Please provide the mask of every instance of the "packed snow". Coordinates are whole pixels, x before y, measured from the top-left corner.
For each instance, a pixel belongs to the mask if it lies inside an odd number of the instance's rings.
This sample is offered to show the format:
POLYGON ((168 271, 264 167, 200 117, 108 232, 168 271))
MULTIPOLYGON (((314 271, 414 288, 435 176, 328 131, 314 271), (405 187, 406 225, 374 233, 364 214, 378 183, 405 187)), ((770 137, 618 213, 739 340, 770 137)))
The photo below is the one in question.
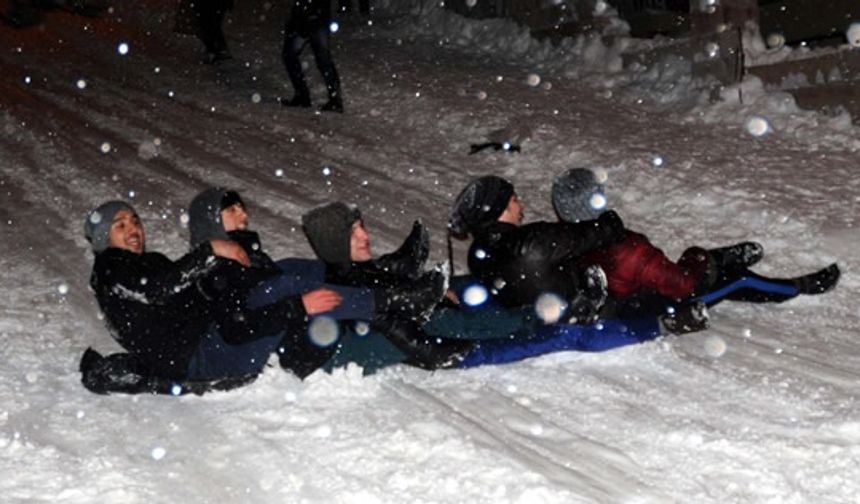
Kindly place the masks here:
MULTIPOLYGON (((282 109, 275 99, 292 93, 279 57, 283 2, 239 1, 225 27, 234 58, 216 67, 201 64, 199 41, 173 33, 172 1, 122 2, 100 19, 50 12, 42 29, 0 29, 0 173, 3 288, 0 292, 0 502, 126 503, 321 502, 342 503, 569 503, 574 502, 849 503, 860 493, 860 345, 858 334, 860 177, 856 175, 860 133, 847 117, 827 117, 798 109, 789 94, 768 92, 753 78, 711 100, 707 84, 688 79, 683 60, 653 68, 622 68, 620 53, 640 43, 620 36, 567 39, 557 46, 537 41, 508 21, 461 19, 428 0, 380 0, 372 18, 343 17, 333 47, 344 85, 345 115, 282 109), (198 191, 215 184, 239 189, 250 204, 252 221, 273 257, 311 256, 298 224, 302 211, 336 198, 361 205, 377 254, 397 246, 418 216, 431 228, 433 262, 445 260, 445 215, 456 194, 471 177, 492 172, 512 179, 526 204, 527 219, 552 219, 549 191, 553 175, 574 166, 591 167, 606 177, 607 204, 675 258, 689 245, 717 246, 747 239, 759 239, 767 252, 757 271, 784 277, 838 262, 845 273, 835 291, 778 305, 723 304, 713 310, 711 330, 597 354, 559 353, 504 366, 430 373, 398 365, 366 378, 356 366, 300 381, 273 366, 247 388, 198 396, 97 396, 82 388, 76 366, 85 347, 116 352, 87 284, 93 257, 81 231, 86 211, 108 198, 131 200, 145 220, 149 248, 177 258, 188 249, 185 207, 198 191), (485 151, 469 156, 469 145, 497 139, 521 145, 521 152, 485 151)), ((321 79, 307 53, 315 100, 325 99, 321 79)), ((457 243, 457 270, 463 272, 466 243, 457 243)))

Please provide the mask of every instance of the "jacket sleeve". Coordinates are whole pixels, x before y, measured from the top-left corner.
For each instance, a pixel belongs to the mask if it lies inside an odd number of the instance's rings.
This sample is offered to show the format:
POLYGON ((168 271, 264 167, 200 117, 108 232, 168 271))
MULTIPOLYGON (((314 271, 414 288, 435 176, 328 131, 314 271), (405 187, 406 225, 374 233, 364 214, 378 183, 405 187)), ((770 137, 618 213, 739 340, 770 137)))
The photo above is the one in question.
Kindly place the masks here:
POLYGON ((195 288, 195 283, 206 274, 216 263, 211 247, 206 243, 174 262, 161 254, 151 253, 140 255, 117 249, 108 249, 100 254, 96 259, 91 283, 97 292, 103 291, 129 300, 152 305, 167 305, 190 288, 195 288))
POLYGON ((573 223, 563 222, 551 223, 545 222, 528 225, 523 228, 526 232, 519 244, 519 249, 516 254, 531 261, 546 261, 551 264, 557 264, 570 261, 575 261, 585 254, 593 250, 605 247, 622 239, 625 234, 623 223, 618 215, 613 211, 606 211, 598 219, 573 223))

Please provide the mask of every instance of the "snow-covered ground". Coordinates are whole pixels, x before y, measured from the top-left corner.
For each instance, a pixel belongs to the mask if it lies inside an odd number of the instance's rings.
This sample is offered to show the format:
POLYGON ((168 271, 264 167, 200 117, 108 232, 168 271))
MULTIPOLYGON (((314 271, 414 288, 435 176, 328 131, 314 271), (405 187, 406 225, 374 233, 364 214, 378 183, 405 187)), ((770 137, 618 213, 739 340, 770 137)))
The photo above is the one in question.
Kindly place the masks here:
MULTIPOLYGON (((457 502, 568 503, 572 502, 855 503, 860 489, 860 346, 858 230, 860 133, 847 120, 798 111, 786 94, 765 94, 756 81, 746 82, 741 104, 737 88, 725 91, 722 103, 710 104, 676 66, 620 71, 618 53, 628 41, 608 47, 595 40, 568 41, 558 49, 531 40, 499 21, 463 21, 419 0, 384 1, 371 26, 358 18, 347 18, 335 40, 334 54, 344 83, 346 115, 282 109, 275 99, 292 94, 279 59, 282 2, 239 1, 226 28, 235 59, 217 68, 199 64, 199 42, 172 33, 172 1, 132 1, 99 20, 51 12, 43 29, 0 30, 0 279, 0 501, 9 503, 326 502, 346 503, 457 502), (80 386, 76 363, 86 346, 115 351, 87 285, 92 256, 81 231, 85 211, 108 198, 133 201, 146 222, 149 248, 177 257, 186 250, 181 211, 196 192, 213 183, 240 189, 250 202, 253 221, 274 256, 311 255, 297 224, 301 211, 337 198, 362 205, 378 253, 397 245, 416 216, 430 225, 434 260, 444 260, 445 213, 457 192, 473 176, 494 172, 515 181, 531 219, 552 218, 548 195, 553 174, 574 166, 589 166, 606 173, 610 201, 632 229, 645 231, 673 257, 692 244, 712 246, 755 237, 767 248, 759 272, 785 276, 838 262, 845 273, 836 291, 771 307, 726 303, 712 311, 712 330, 599 354, 559 353, 511 365, 431 373, 398 366, 367 378, 354 368, 299 381, 274 367, 247 388, 197 397, 95 396, 80 386), (490 138, 517 141, 523 152, 468 155, 470 144, 490 138)), ((309 60, 315 98, 324 98, 319 77, 309 60)))

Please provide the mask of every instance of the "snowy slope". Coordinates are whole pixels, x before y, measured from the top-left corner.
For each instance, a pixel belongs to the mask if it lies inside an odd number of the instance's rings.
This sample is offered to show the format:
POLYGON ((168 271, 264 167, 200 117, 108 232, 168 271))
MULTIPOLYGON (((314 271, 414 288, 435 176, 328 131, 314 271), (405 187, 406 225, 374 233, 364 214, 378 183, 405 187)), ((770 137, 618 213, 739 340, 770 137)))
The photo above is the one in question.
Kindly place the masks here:
MULTIPOLYGON (((421 1, 384 2, 372 25, 347 18, 335 40, 335 56, 344 84, 347 112, 342 116, 281 109, 275 100, 291 92, 279 58, 282 3, 239 2, 226 29, 236 59, 218 68, 200 65, 198 41, 172 34, 172 2, 145 0, 96 20, 51 12, 42 30, 0 30, 0 247, 0 354, 0 501, 13 503, 320 502, 364 503, 447 502, 854 502, 860 486, 858 294, 858 131, 842 118, 830 119, 797 110, 785 95, 762 93, 756 82, 745 83, 745 100, 708 104, 694 86, 666 69, 619 70, 616 48, 591 40, 569 41, 559 49, 533 41, 501 21, 464 21, 421 1), (475 174, 498 173, 514 180, 527 205, 527 219, 551 218, 548 194, 552 175, 574 165, 604 170, 611 202, 632 229, 645 231, 673 257, 692 244, 711 246, 757 237, 768 252, 758 271, 783 276, 839 262, 845 274, 834 292, 773 307, 724 303, 712 312, 712 330, 600 354, 561 353, 502 367, 428 373, 399 366, 365 379, 356 368, 299 381, 273 367, 248 388, 198 397, 96 397, 80 387, 76 364, 84 347, 115 350, 87 286, 91 255, 82 234, 84 212, 107 198, 129 198, 145 218, 150 248, 177 257, 186 250, 181 211, 193 195, 212 183, 239 188, 251 203, 253 221, 274 256, 311 254, 297 225, 301 211, 337 197, 362 205, 377 253, 397 245, 413 219, 422 216, 431 228, 434 261, 443 259, 446 210, 459 189, 475 174), (522 143, 522 154, 468 154, 469 144, 500 136, 522 143), (756 138, 747 128, 753 116, 768 117, 772 133, 756 138)), ((320 80, 309 59, 315 97, 324 98, 320 80)))

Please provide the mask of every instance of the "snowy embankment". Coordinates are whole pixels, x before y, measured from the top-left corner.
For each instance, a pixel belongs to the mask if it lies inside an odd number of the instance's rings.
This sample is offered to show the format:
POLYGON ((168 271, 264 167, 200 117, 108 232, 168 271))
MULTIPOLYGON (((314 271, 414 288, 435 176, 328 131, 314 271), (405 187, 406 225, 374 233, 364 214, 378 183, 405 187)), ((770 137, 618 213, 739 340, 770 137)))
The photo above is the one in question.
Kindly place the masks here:
MULTIPOLYGON (((0 30, 0 176, 2 247, 0 423, 0 494, 3 502, 125 503, 202 502, 741 502, 853 502, 860 488, 858 285, 858 130, 795 108, 781 96, 750 92, 744 102, 709 105, 687 86, 680 101, 663 101, 671 74, 656 68, 623 73, 613 61, 616 49, 583 40, 555 48, 512 36, 496 22, 460 21, 430 5, 420 18, 414 1, 379 13, 372 26, 347 18, 334 45, 344 85, 347 113, 341 116, 280 109, 274 98, 291 93, 278 56, 283 11, 268 4, 240 1, 226 28, 235 59, 218 69, 198 64, 198 43, 170 33, 172 3, 147 0, 97 20, 50 13, 43 30, 0 30), (434 260, 443 260, 445 215, 454 196, 471 176, 493 172, 514 179, 527 205, 527 219, 551 218, 548 195, 552 175, 573 165, 605 171, 610 199, 632 229, 645 231, 675 258, 688 244, 717 245, 757 237, 767 250, 759 272, 784 276, 838 261, 846 274, 837 290, 771 307, 724 303, 712 312, 712 330, 600 354, 561 353, 502 367, 428 373, 399 366, 365 379, 357 368, 298 381, 273 367, 246 389, 197 397, 96 397, 80 387, 76 361, 86 346, 115 350, 86 286, 91 258, 81 230, 84 212, 106 198, 131 199, 146 221, 149 247, 176 257, 186 250, 181 211, 196 191, 218 183, 240 189, 251 203, 253 221, 274 256, 311 254, 297 225, 300 212, 335 197, 362 205, 378 253, 398 244, 413 218, 422 216, 431 228, 434 260), (499 136, 522 143, 523 153, 468 156, 469 144, 499 136), (772 133, 754 137, 747 126, 753 116, 768 117, 772 133), (116 51, 122 41, 131 48, 124 56, 116 51)), ((315 96, 323 94, 311 65, 315 96)))

